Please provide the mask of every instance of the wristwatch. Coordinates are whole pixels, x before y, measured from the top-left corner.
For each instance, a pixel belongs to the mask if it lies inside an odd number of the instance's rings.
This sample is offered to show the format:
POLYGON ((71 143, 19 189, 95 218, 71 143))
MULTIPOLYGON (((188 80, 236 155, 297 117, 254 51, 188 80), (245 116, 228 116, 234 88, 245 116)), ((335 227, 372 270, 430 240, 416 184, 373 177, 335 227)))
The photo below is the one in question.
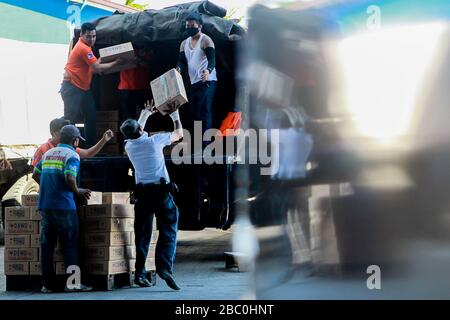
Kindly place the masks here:
POLYGON ((212 71, 212 69, 211 68, 207 68, 207 69, 209 73, 210 75, 212 71))

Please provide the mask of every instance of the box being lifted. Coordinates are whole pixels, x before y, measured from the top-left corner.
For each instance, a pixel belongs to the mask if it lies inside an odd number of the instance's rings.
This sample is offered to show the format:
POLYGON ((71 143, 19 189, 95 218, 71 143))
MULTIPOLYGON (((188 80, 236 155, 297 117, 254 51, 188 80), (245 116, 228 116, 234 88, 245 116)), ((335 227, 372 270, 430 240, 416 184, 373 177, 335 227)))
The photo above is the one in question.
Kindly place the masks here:
POLYGON ((101 63, 107 63, 113 61, 119 57, 123 58, 126 62, 124 64, 118 65, 104 73, 108 74, 124 70, 131 69, 136 67, 136 59, 133 47, 131 42, 121 44, 100 49, 99 50, 101 61, 101 63))
POLYGON ((159 77, 155 79, 150 83, 154 101, 155 107, 159 110, 161 114, 166 115, 169 111, 168 104, 173 103, 177 103, 178 107, 188 102, 187 96, 182 77, 175 69, 171 69, 159 77))

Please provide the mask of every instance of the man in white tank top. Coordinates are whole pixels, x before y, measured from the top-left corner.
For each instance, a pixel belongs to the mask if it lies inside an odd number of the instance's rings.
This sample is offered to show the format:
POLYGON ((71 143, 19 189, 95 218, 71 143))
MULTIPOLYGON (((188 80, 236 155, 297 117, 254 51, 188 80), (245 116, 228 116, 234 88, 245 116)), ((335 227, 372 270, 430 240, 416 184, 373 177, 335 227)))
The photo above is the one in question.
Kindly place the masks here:
POLYGON ((212 104, 217 85, 217 78, 215 66, 215 49, 214 44, 211 38, 201 32, 203 20, 200 13, 196 12, 191 12, 186 19, 186 29, 189 37, 181 43, 179 56, 176 69, 180 72, 186 69, 188 70, 191 85, 191 89, 189 93, 189 110, 184 114, 188 119, 183 120, 188 130, 193 130, 193 121, 201 121, 203 132, 212 127, 212 104))

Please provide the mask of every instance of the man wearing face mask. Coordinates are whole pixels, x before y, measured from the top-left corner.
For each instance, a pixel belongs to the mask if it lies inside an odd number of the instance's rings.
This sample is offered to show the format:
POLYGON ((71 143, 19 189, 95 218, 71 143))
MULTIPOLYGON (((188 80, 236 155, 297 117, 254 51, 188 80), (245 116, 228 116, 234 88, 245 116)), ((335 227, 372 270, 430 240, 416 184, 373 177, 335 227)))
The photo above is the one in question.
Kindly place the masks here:
POLYGON ((191 84, 191 88, 189 98, 190 109, 188 113, 188 129, 193 129, 189 126, 195 121, 201 121, 203 132, 212 127, 212 104, 217 85, 217 78, 215 66, 215 49, 214 44, 211 38, 201 32, 203 21, 200 13, 196 12, 191 12, 186 19, 186 30, 189 37, 181 43, 177 67, 179 72, 187 68, 191 84))

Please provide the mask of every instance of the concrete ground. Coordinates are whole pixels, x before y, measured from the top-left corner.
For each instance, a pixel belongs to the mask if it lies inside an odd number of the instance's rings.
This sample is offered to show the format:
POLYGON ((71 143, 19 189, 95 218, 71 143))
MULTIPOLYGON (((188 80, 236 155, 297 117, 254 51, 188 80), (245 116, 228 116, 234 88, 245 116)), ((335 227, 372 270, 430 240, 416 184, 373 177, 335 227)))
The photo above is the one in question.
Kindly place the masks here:
POLYGON ((175 278, 182 290, 174 291, 167 287, 164 281, 157 277, 156 287, 144 288, 131 288, 117 289, 109 292, 65 293, 42 294, 37 292, 6 292, 4 269, 3 265, 4 247, 0 245, 0 300, 110 300, 200 300, 204 299, 221 300, 235 300, 245 297, 248 286, 249 273, 242 273, 235 269, 225 269, 224 252, 231 250, 231 231, 224 231, 212 229, 207 229, 200 231, 180 231, 174 270, 175 278))

